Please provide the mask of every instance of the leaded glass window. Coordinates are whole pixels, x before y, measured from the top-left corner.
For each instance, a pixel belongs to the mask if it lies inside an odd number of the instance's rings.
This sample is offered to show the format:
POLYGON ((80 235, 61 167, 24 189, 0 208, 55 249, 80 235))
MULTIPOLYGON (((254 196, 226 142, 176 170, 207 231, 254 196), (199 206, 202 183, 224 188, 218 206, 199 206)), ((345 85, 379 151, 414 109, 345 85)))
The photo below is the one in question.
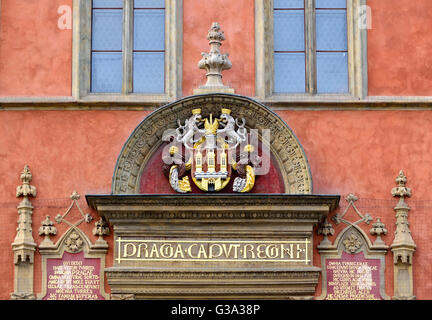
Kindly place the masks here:
POLYGON ((92 9, 91 73, 91 93, 165 93, 165 0, 93 0, 92 9))
POLYGON ((347 19, 347 0, 274 0, 273 12, 274 30, 274 90, 275 94, 286 93, 310 93, 314 94, 339 93, 349 93, 347 19))

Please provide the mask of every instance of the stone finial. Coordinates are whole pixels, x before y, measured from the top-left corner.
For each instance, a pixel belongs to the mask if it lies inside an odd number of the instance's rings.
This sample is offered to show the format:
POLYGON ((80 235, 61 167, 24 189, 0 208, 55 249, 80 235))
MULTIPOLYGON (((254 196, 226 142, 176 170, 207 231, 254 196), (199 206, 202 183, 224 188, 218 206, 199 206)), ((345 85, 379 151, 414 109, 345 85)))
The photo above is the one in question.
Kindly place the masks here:
POLYGON ((32 179, 32 175, 28 165, 25 165, 25 166, 20 176, 21 182, 22 180, 22 185, 16 187, 16 197, 20 197, 21 196, 26 197, 31 196, 35 197, 36 195, 36 189, 34 186, 30 185, 30 183, 32 179))
POLYGON ((331 223, 328 222, 327 217, 324 222, 320 225, 318 231, 318 235, 323 235, 324 237, 322 241, 320 242, 319 247, 323 247, 331 245, 331 243, 329 239, 328 238, 329 235, 334 235, 334 229, 331 223))
POLYGON ((35 299, 35 296, 33 292, 33 272, 34 254, 37 245, 34 241, 32 234, 32 219, 33 207, 29 199, 29 196, 36 197, 36 188, 30 184, 32 177, 31 171, 27 165, 25 165, 20 177, 22 184, 16 187, 16 197, 24 197, 17 207, 19 217, 18 222, 17 232, 12 247, 14 258, 15 271, 14 278, 14 292, 11 293, 11 299, 35 299))
POLYGON ((374 223, 373 224, 371 229, 370 230, 371 235, 376 235, 377 239, 375 240, 374 245, 383 244, 384 244, 384 242, 381 238, 382 233, 384 235, 388 234, 387 233, 387 229, 385 228, 385 224, 381 222, 380 218, 377 218, 377 221, 374 223))
POLYGON ((221 54, 220 49, 222 43, 225 39, 224 32, 221 30, 218 22, 213 22, 206 39, 209 40, 210 49, 210 53, 202 52, 201 54, 203 58, 199 61, 198 66, 201 69, 205 69, 207 80, 206 84, 194 90, 194 94, 198 94, 216 92, 234 93, 234 89, 224 85, 222 81, 222 71, 225 70, 230 69, 232 66, 227 54, 221 54))
POLYGON ((397 187, 392 188, 391 194, 395 197, 400 197, 399 201, 394 208, 396 215, 396 229, 394 235, 394 239, 391 245, 391 250, 393 254, 394 268, 394 288, 395 294, 393 299, 415 299, 413 292, 413 278, 412 265, 413 255, 416 249, 416 246, 410 233, 408 218, 409 207, 406 203, 404 197, 411 197, 411 189, 406 187, 407 178, 401 169, 396 179, 397 187))
POLYGON ((51 218, 47 215, 44 221, 41 222, 41 226, 39 229, 39 235, 44 236, 45 236, 45 238, 41 244, 40 247, 49 246, 53 246, 53 244, 50 238, 50 235, 55 235, 57 234, 57 230, 55 226, 54 227, 54 222, 49 219, 51 218))
POLYGON ((101 217, 98 221, 95 222, 95 226, 92 231, 94 235, 99 237, 97 241, 96 239, 95 246, 102 248, 108 248, 108 243, 102 238, 105 236, 109 235, 110 231, 108 223, 105 219, 101 217))

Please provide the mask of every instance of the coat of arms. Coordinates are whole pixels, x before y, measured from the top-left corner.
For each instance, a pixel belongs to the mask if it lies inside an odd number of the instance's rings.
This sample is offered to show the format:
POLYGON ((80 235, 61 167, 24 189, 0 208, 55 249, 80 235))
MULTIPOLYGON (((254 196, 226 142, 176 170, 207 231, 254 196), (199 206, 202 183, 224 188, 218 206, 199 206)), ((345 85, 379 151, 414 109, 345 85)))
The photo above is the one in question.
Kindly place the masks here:
POLYGON ((207 192, 215 192, 224 189, 231 180, 233 169, 238 173, 233 182, 233 192, 249 192, 255 184, 255 167, 262 161, 253 145, 249 144, 249 135, 245 127, 245 120, 234 119, 231 115, 231 110, 222 108, 219 118, 215 117, 211 114, 206 118, 202 119, 201 109, 192 109, 192 116, 185 121, 184 125, 178 120, 179 125, 174 134, 170 135, 172 139, 168 153, 164 157, 164 173, 168 177, 171 187, 179 193, 192 192, 187 171, 189 171, 194 184, 200 189, 207 192))

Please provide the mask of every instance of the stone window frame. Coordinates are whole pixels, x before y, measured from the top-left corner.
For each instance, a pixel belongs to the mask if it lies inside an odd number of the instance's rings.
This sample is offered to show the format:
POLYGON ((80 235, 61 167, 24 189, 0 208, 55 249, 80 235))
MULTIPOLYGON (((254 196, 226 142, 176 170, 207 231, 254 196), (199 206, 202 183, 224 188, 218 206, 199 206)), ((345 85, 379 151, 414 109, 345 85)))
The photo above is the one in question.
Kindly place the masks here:
MULTIPOLYGON (((183 41, 183 0, 165 0, 165 93, 132 93, 132 65, 130 62, 132 58, 130 54, 126 54, 127 58, 123 58, 123 84, 121 93, 94 93, 90 92, 91 79, 91 54, 92 0, 74 0, 73 5, 73 39, 72 72, 72 96, 78 100, 89 101, 106 101, 164 103, 176 100, 182 95, 182 63, 183 41)), ((132 35, 133 29, 133 0, 124 0, 124 6, 123 11, 124 17, 123 32, 130 34, 123 40, 123 52, 130 52, 133 45, 133 40, 132 35)))
MULTIPOLYGON (((361 8, 366 5, 366 0, 347 0, 348 69, 349 92, 345 94, 318 94, 313 90, 317 88, 312 82, 306 83, 306 93, 285 93, 287 94, 274 93, 274 35, 273 0, 255 0, 255 72, 256 76, 255 89, 257 98, 268 102, 302 100, 306 99, 323 100, 327 98, 334 98, 343 100, 358 99, 362 99, 366 97, 368 93, 367 58, 367 29, 358 28, 360 18, 359 13, 361 8)), ((305 37, 310 37, 306 43, 312 43, 312 45, 305 49, 306 52, 315 50, 314 46, 316 33, 315 22, 315 0, 305 0, 306 26, 306 32, 305 37)), ((306 67, 306 71, 316 84, 316 74, 315 70, 316 61, 311 61, 306 67)))

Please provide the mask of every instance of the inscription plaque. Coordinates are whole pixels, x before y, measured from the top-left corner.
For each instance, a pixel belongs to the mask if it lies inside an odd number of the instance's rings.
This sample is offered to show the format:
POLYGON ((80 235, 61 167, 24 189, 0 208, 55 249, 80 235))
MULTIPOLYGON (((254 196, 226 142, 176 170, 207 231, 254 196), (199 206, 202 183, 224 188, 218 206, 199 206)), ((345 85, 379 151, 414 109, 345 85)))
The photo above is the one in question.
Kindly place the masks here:
POLYGON ((382 299, 380 293, 380 273, 381 263, 380 259, 365 259, 363 251, 353 255, 342 251, 342 255, 340 259, 327 259, 325 264, 327 279, 327 300, 378 300, 382 299))
POLYGON ((62 258, 48 258, 46 262, 47 276, 47 289, 46 294, 43 300, 103 300, 104 298, 100 292, 100 278, 101 258, 85 258, 83 250, 79 253, 72 254, 65 251, 62 258))
POLYGON ((139 239, 125 239, 118 236, 117 241, 117 253, 116 262, 120 263, 123 261, 219 261, 223 262, 232 261, 246 261, 295 262, 308 264, 311 261, 309 252, 310 248, 310 240, 306 238, 301 240, 279 241, 249 240, 185 240, 181 239, 175 240, 139 239))

